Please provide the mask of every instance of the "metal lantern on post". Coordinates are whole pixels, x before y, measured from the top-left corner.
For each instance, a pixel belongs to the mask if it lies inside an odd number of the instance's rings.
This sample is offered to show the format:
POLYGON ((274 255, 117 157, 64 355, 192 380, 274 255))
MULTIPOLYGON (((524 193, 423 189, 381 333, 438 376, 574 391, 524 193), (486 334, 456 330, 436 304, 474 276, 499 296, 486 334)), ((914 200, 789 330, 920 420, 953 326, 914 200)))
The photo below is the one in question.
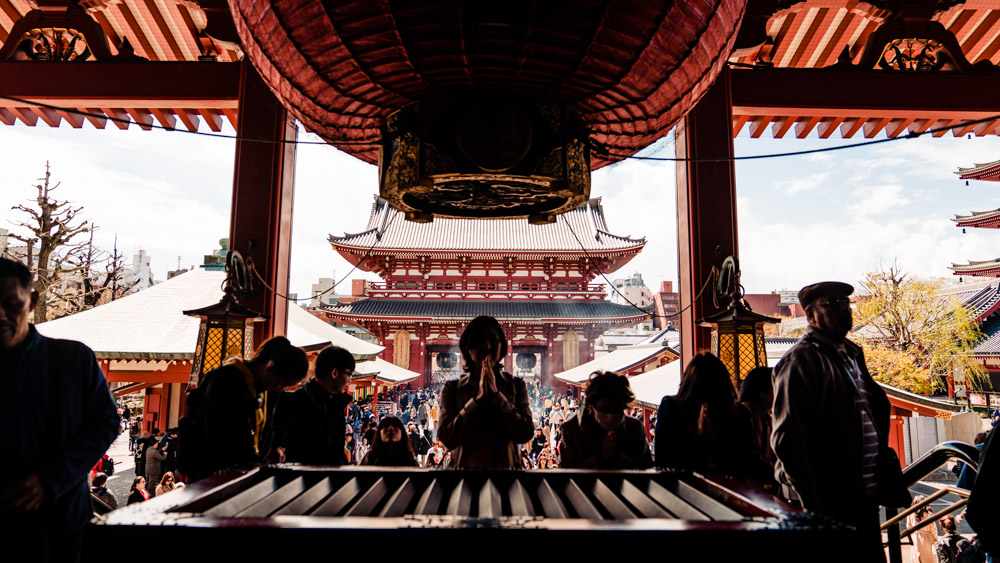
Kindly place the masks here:
POLYGON ((190 380, 190 385, 197 385, 203 374, 219 367, 226 358, 233 356, 248 359, 253 352, 253 323, 263 321, 264 317, 259 313, 241 305, 236 300, 233 287, 227 286, 223 297, 218 303, 199 309, 183 311, 183 314, 201 319, 190 380))
POLYGON ((729 369, 737 389, 741 381, 753 368, 767 366, 767 360, 763 327, 767 323, 778 323, 778 319, 757 314, 747 309, 740 299, 733 301, 725 311, 702 319, 696 323, 700 326, 712 328, 711 350, 729 369))
POLYGON ((735 256, 729 256, 722 263, 721 267, 712 274, 718 276, 714 290, 715 294, 713 298, 717 303, 729 303, 727 309, 714 315, 698 320, 696 325, 711 328, 711 352, 721 359, 729 370, 737 390, 747 374, 755 368, 767 366, 767 360, 763 324, 776 323, 780 320, 753 313, 745 303, 741 284, 739 263, 735 256))

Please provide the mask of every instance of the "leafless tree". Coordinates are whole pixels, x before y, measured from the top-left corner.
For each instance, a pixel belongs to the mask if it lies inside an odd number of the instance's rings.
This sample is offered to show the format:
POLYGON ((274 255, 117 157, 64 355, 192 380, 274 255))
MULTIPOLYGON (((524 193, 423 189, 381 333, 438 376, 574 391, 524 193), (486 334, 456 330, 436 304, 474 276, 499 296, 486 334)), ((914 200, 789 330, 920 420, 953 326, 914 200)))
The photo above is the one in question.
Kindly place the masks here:
POLYGON ((18 205, 11 208, 28 216, 27 219, 12 222, 14 226, 24 228, 24 234, 10 233, 10 237, 26 244, 26 263, 36 272, 33 287, 40 296, 34 312, 34 323, 45 322, 48 318, 49 305, 54 301, 54 293, 61 290, 61 284, 73 284, 71 277, 85 268, 75 262, 87 243, 77 241, 78 236, 93 231, 93 225, 79 216, 84 208, 72 206, 69 202, 55 199, 53 193, 61 184, 51 185, 50 163, 46 162, 45 176, 35 186, 37 193, 35 206, 18 205))
POLYGON ((58 301, 57 316, 72 314, 118 299, 128 293, 136 284, 138 280, 126 281, 127 268, 124 261, 125 257, 117 248, 117 235, 111 254, 93 246, 93 234, 97 227, 91 227, 89 240, 76 251, 72 252, 67 260, 74 268, 80 268, 73 277, 77 283, 72 287, 60 292, 51 292, 50 307, 58 301))

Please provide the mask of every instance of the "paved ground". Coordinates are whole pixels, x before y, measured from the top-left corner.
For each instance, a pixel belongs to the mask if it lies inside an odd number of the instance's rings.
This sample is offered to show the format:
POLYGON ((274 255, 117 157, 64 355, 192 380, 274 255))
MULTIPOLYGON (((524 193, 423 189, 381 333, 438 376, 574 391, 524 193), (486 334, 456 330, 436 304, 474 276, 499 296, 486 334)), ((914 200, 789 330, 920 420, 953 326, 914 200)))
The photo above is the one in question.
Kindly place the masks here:
POLYGON ((112 444, 107 453, 115 462, 115 473, 108 480, 108 488, 115 496, 120 506, 124 506, 127 501, 130 487, 135 476, 133 455, 128 451, 128 432, 123 432, 112 444))

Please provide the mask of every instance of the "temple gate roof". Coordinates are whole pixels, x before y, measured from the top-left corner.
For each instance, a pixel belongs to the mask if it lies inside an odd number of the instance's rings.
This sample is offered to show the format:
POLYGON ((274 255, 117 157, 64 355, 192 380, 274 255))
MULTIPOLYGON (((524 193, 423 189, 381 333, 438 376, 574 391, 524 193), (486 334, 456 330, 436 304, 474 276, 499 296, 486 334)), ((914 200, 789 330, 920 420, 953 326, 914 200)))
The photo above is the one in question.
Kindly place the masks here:
POLYGON ((575 322, 594 320, 601 321, 642 320, 648 315, 630 306, 603 301, 569 300, 537 301, 479 300, 422 300, 374 299, 370 298, 339 306, 326 307, 327 311, 342 319, 361 318, 379 318, 384 317, 416 319, 470 319, 480 315, 489 315, 501 320, 506 319, 575 322))
POLYGON ((555 223, 540 225, 529 224, 525 219, 473 219, 439 218, 430 223, 418 223, 404 220, 401 213, 389 206, 384 199, 376 197, 366 229, 359 233, 328 237, 331 243, 340 253, 364 252, 373 247, 372 254, 381 254, 401 252, 482 254, 492 252, 571 253, 583 255, 584 249, 589 253, 607 253, 638 252, 646 243, 645 238, 635 238, 613 234, 608 230, 600 198, 594 198, 574 210, 561 215, 555 223))

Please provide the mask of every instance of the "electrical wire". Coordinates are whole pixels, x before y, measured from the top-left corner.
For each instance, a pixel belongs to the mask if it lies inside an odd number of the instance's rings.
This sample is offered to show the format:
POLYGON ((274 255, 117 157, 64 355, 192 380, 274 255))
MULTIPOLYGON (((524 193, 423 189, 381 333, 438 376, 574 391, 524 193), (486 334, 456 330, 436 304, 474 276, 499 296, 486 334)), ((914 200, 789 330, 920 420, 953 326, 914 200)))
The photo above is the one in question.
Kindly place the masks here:
POLYGON ((306 301, 310 301, 323 295, 333 290, 350 276, 357 268, 362 263, 370 256, 376 245, 380 242, 382 237, 395 220, 399 214, 395 213, 381 231, 376 230, 376 239, 359 260, 340 280, 335 282, 330 288, 321 292, 306 298, 295 298, 277 292, 267 283, 254 266, 252 257, 247 258, 248 268, 254 274, 264 287, 271 291, 276 296, 293 302, 306 301))
MULTIPOLYGON (((921 132, 913 132, 903 135, 821 148, 756 155, 738 156, 719 158, 690 158, 639 156, 613 152, 599 145, 592 146, 591 150, 595 154, 625 160, 676 162, 722 162, 756 160, 807 155, 851 149, 904 140, 918 138, 922 136, 1000 120, 1000 115, 995 115, 990 117, 966 121, 921 132)), ((275 144, 353 146, 380 146, 380 141, 359 141, 347 140, 330 142, 322 141, 280 140, 251 137, 168 127, 156 123, 138 124, 142 127, 240 141, 275 144)), ((109 120, 116 123, 131 124, 133 120, 82 111, 77 108, 64 107, 1 94, 0 98, 32 106, 73 114, 94 119, 109 120)))
POLYGON ((300 145, 320 145, 333 146, 337 145, 358 146, 379 146, 381 142, 373 141, 354 141, 348 140, 338 141, 334 144, 326 141, 312 141, 268 139, 202 131, 168 127, 154 122, 143 124, 128 118, 121 118, 108 115, 83 111, 77 108, 63 107, 6 95, 0 94, 0 98, 24 104, 28 106, 37 107, 77 115, 83 117, 110 121, 128 125, 135 123, 142 128, 147 128, 198 135, 203 136, 231 140, 285 145, 289 144, 300 145))
POLYGON ((828 147, 759 155, 751 155, 720 158, 691 158, 642 156, 618 154, 603 149, 594 153, 627 160, 675 162, 719 162, 742 161, 799 156, 844 150, 869 146, 903 140, 918 138, 922 136, 974 125, 1000 120, 1000 114, 985 118, 961 122, 957 124, 931 129, 921 132, 913 132, 903 135, 828 147))
POLYGON ((719 270, 714 265, 703 285, 695 296, 688 305, 677 312, 669 315, 656 315, 640 307, 623 295, 618 289, 607 277, 592 257, 564 215, 559 216, 564 222, 590 263, 594 268, 615 292, 629 305, 642 314, 648 315, 653 318, 657 318, 666 320, 677 316, 691 308, 709 286, 719 275, 719 270))

